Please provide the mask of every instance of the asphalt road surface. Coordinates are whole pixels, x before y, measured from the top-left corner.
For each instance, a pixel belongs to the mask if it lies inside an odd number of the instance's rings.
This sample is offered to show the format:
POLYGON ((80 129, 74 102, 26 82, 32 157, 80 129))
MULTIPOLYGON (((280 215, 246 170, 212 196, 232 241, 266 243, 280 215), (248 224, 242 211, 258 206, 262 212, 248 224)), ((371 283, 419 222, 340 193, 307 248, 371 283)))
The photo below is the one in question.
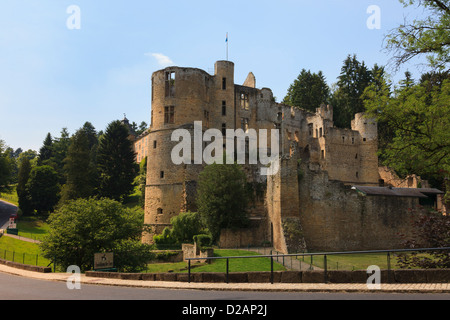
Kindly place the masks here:
POLYGON ((17 209, 17 207, 4 201, 0 200, 0 229, 5 229, 8 227, 9 223, 9 219, 10 215, 16 213, 17 209))
POLYGON ((136 288, 81 284, 81 289, 69 290, 65 282, 37 280, 18 276, 0 273, 0 300, 121 300, 207 300, 211 301, 216 300, 326 300, 450 300, 450 294, 437 294, 365 293, 324 293, 262 292, 232 291, 175 290, 163 289, 136 288))

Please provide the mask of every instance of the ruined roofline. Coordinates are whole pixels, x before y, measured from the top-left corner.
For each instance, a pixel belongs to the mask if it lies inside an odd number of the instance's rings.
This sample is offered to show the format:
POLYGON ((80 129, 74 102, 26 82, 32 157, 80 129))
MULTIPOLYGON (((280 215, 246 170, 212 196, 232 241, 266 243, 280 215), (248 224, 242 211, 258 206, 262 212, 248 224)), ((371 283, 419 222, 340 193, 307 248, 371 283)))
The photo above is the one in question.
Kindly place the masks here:
POLYGON ((152 77, 156 74, 162 72, 180 70, 190 70, 203 73, 208 76, 210 77, 214 77, 216 75, 212 75, 204 70, 199 68, 191 67, 172 66, 170 66, 165 68, 157 70, 152 73, 152 77))

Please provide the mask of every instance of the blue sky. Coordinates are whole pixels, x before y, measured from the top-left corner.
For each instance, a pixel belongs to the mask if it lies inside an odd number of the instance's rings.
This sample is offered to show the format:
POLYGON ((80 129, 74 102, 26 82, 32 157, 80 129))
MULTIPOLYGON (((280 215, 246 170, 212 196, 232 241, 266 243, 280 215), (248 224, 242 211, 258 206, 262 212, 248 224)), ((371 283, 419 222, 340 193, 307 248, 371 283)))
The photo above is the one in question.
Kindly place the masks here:
MULTIPOLYGON (((383 49, 383 38, 407 18, 411 19, 421 14, 423 10, 411 7, 406 9, 396 0, 330 0, 314 1, 292 0, 265 1, 241 0, 153 1, 55 0, 3 0, 0 4, 0 139, 13 148, 38 150, 48 132, 57 138, 64 127, 72 134, 88 120, 99 130, 104 130, 109 122, 123 118, 124 112, 130 121, 150 123, 150 81, 152 72, 171 65, 200 68, 206 71, 213 71, 215 61, 226 59, 225 36, 229 32, 229 59, 235 63, 235 83, 243 83, 250 70, 255 74, 258 88, 270 87, 279 101, 283 99, 289 86, 303 68, 316 72, 322 70, 330 86, 336 81, 343 61, 348 54, 355 54, 370 67, 377 63, 384 66, 390 57, 383 49), (370 16, 366 9, 372 5, 378 6, 381 11, 380 29, 369 29, 366 23, 370 16), (66 8, 76 4, 80 10, 80 29, 68 29, 66 22, 71 17, 66 8)), ((411 63, 392 76, 395 82, 402 77, 405 70, 409 70, 418 78, 422 70, 411 63)))

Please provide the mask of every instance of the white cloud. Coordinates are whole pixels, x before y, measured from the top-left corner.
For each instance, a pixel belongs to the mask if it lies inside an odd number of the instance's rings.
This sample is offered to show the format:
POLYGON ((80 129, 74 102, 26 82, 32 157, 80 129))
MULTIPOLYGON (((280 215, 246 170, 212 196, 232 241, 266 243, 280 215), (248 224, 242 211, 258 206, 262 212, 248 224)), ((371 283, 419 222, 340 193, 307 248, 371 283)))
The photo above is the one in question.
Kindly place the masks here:
POLYGON ((172 60, 168 57, 163 54, 159 53, 146 53, 145 55, 154 57, 157 61, 158 64, 162 67, 166 67, 174 64, 172 60))

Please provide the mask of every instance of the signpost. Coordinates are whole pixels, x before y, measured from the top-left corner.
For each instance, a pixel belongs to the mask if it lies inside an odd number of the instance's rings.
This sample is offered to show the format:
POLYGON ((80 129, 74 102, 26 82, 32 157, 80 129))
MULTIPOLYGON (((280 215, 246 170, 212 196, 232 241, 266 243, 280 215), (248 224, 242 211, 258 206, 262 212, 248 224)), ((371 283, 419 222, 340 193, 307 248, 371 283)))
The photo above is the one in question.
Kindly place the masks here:
POLYGON ((9 223, 9 227, 8 228, 12 229, 16 229, 17 227, 16 221, 15 217, 10 217, 9 223))
POLYGON ((9 219, 9 226, 7 228, 7 233, 9 234, 18 235, 17 222, 17 215, 15 214, 13 215, 11 215, 9 219))
POLYGON ((115 255, 111 252, 112 253, 98 253, 94 254, 94 270, 104 270, 102 271, 108 270, 115 271, 114 266, 113 255, 115 255))

